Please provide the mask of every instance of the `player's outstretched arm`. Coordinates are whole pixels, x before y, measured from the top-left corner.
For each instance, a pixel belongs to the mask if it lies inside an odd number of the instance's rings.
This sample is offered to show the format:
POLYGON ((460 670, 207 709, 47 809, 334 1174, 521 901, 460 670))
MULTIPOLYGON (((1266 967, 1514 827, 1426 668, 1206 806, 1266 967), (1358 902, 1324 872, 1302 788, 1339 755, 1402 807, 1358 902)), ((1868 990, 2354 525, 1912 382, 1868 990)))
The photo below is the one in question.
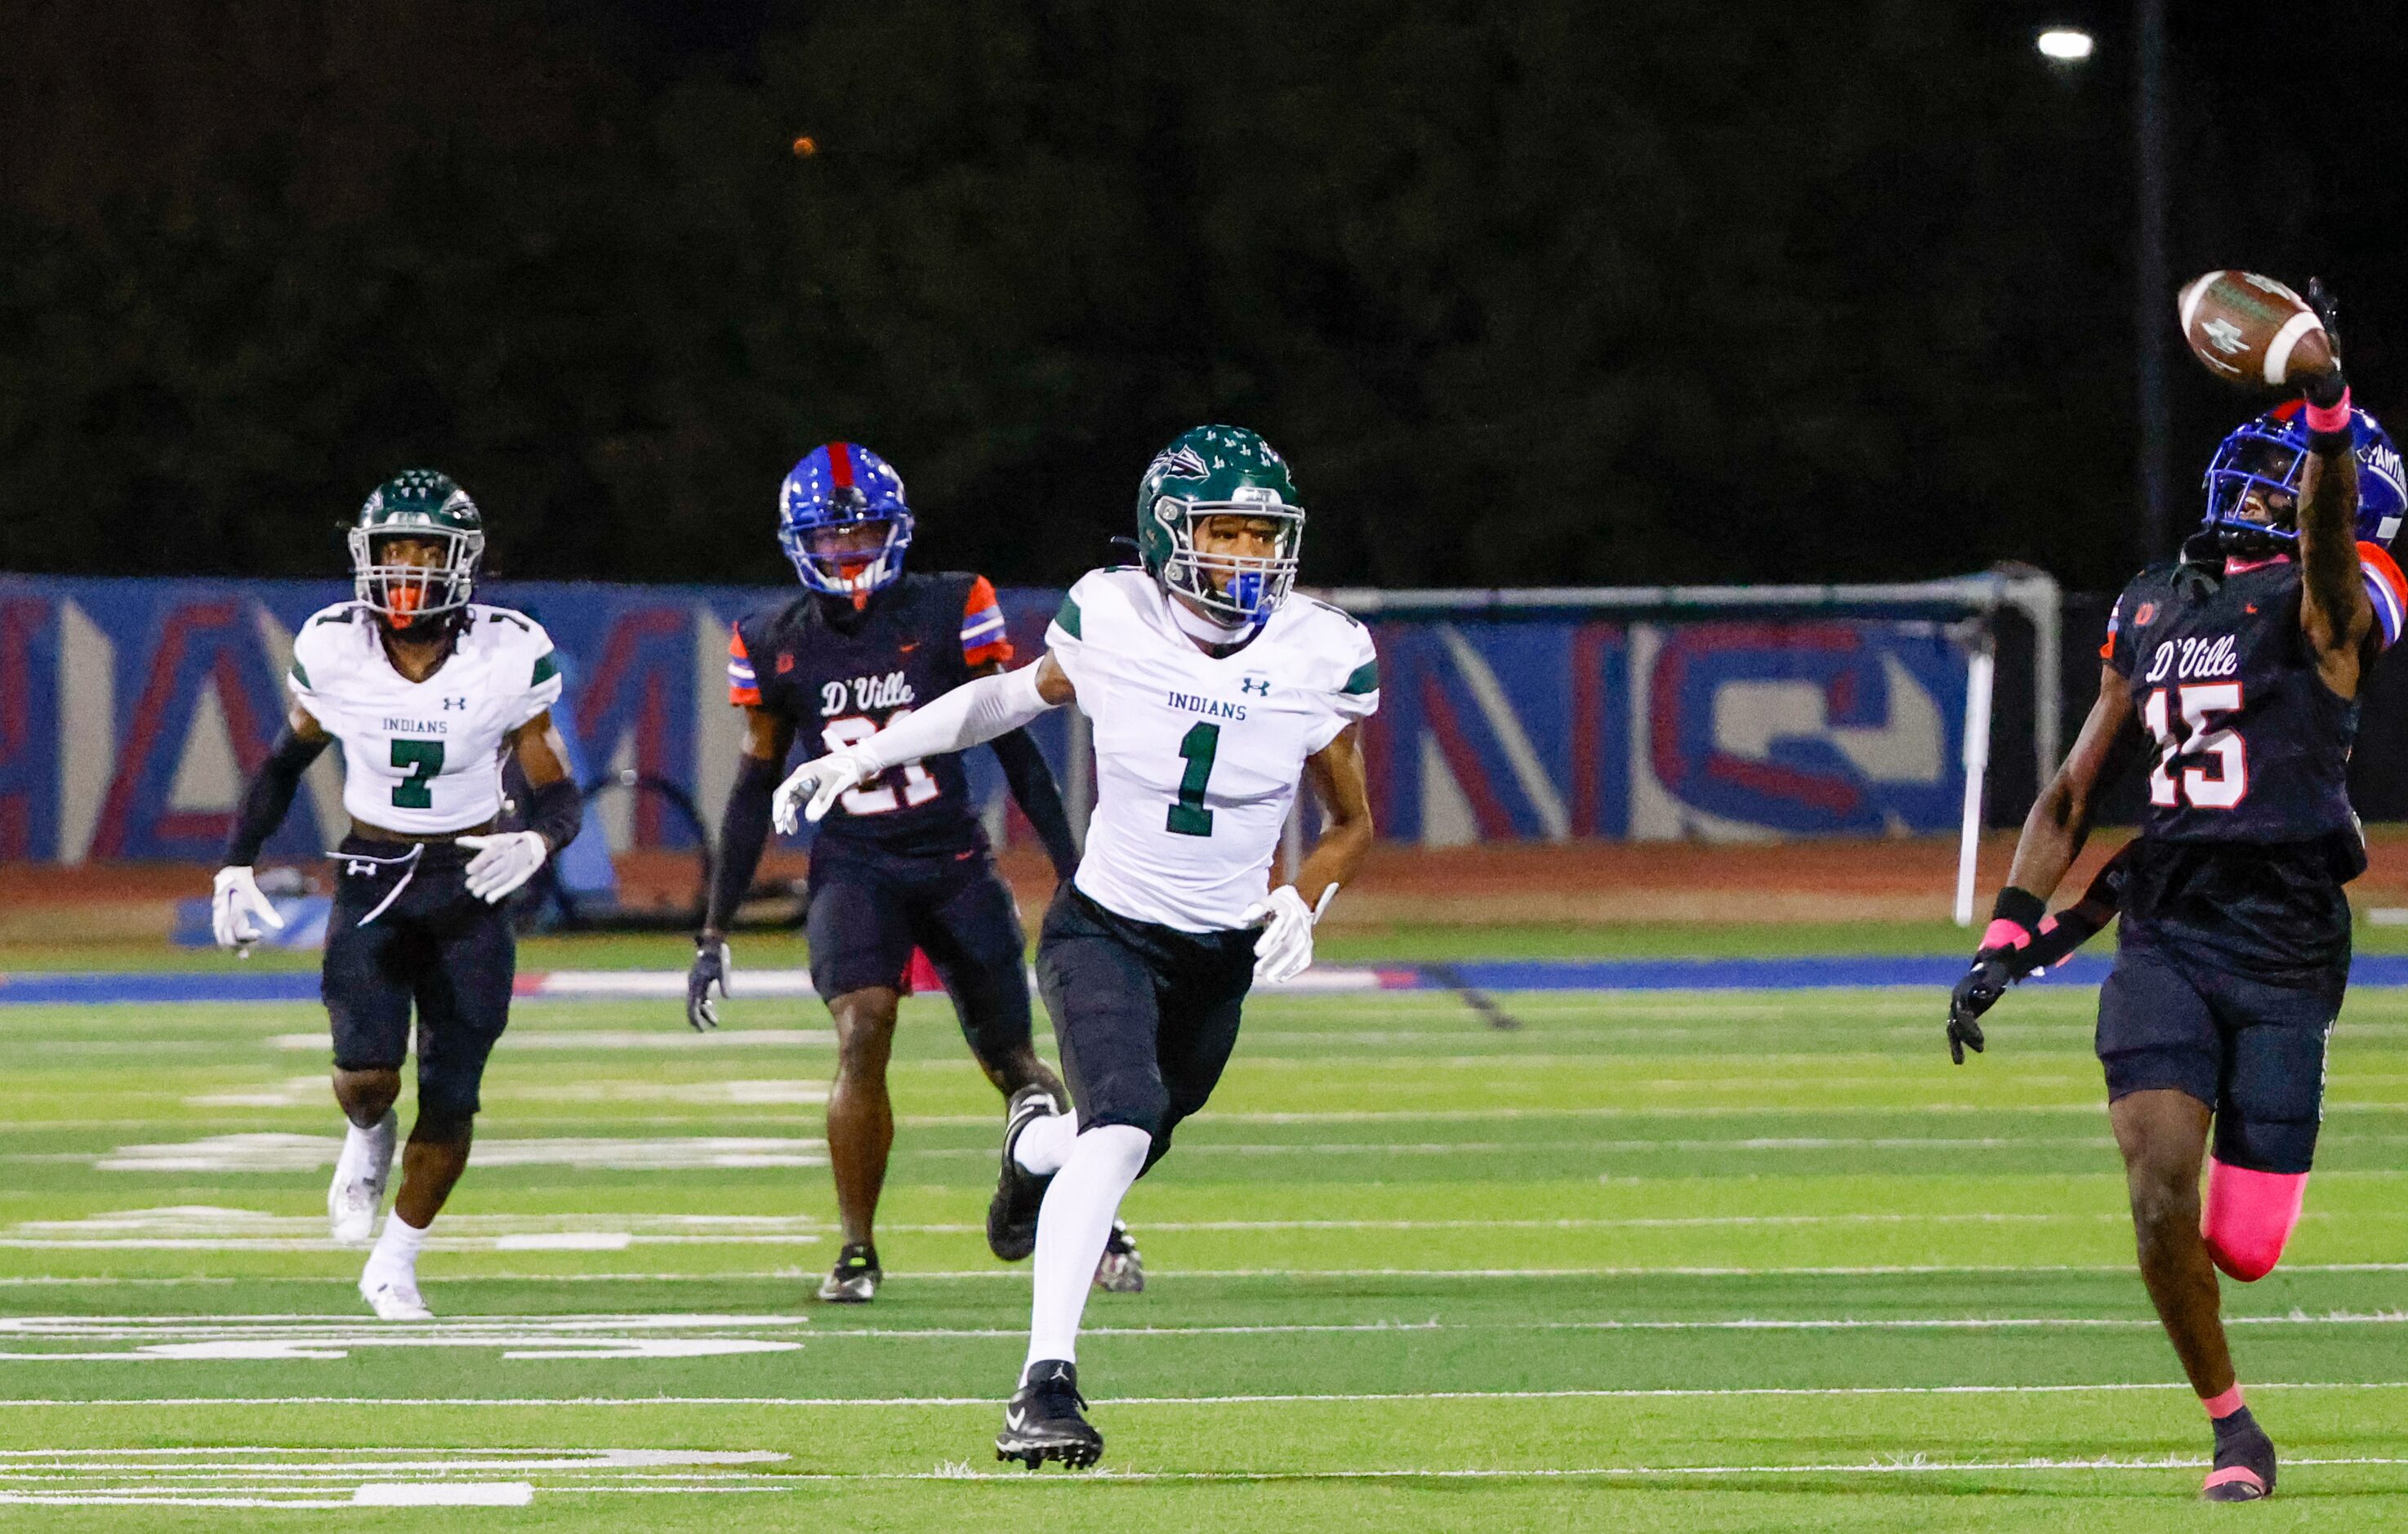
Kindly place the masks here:
POLYGON ((1375 837, 1358 724, 1349 724, 1330 744, 1306 760, 1305 779, 1321 801, 1326 816, 1324 828, 1292 884, 1278 887, 1244 912, 1245 924, 1262 928, 1256 946, 1255 981, 1277 984, 1299 974, 1312 964, 1313 927, 1340 885, 1355 878, 1375 837))
POLYGON ((746 708, 746 737, 721 824, 718 848, 702 930, 696 935, 696 953, 689 974, 686 1018, 697 1032, 716 1027, 716 1001, 728 996, 733 960, 724 936, 752 882, 770 829, 772 797, 794 741, 794 726, 780 715, 750 704, 746 708))
POLYGON ((282 823, 306 772, 332 739, 307 710, 295 704, 259 771, 247 785, 229 839, 223 866, 215 876, 212 903, 212 933, 219 945, 245 954, 265 934, 258 923, 280 931, 285 924, 257 887, 251 868, 264 844, 282 823))
MULTIPOLYGON (((1058 881, 1068 881, 1076 871, 1079 854, 1059 789, 1037 742, 1023 726, 996 737, 990 743, 1011 794, 1046 849, 1058 881)), ((996 661, 981 671, 981 676, 1002 674, 1002 664, 996 661)))
POLYGON ((1966 1049, 1982 1052, 1985 1039, 1978 1021, 2028 966, 2018 968, 2018 959, 2038 941, 2048 897, 2076 859, 2089 833, 2098 791, 2111 781, 2136 737, 2128 679, 2111 666, 2101 667, 2100 694, 2071 751, 2037 800, 2023 827, 2006 884, 1996 900, 1992 920, 1969 968, 1953 990, 1946 1030, 1953 1059, 1961 1065, 1966 1049))
POLYGON ((874 776, 909 762, 966 750, 1023 726, 1052 709, 1074 701, 1075 689, 1050 652, 1032 667, 975 679, 897 719, 861 744, 806 762, 781 784, 773 798, 773 820, 779 830, 791 835, 803 820, 818 823, 840 795, 874 776))
MULTIPOLYGON (((2330 371, 2309 380, 2305 390, 2305 422, 2309 430, 2310 458, 2305 466, 2298 521, 2303 580, 2301 623, 2318 657, 2319 673, 2329 687, 2344 697, 2357 696, 2368 639, 2375 628, 2372 605, 2366 592, 2356 531, 2358 484, 2349 390, 2337 360, 2330 371)), ((2338 345, 2335 305, 2319 281, 2310 283, 2310 298, 2325 322, 2329 337, 2338 345)))
POLYGON ((476 850, 463 874, 468 893, 495 905, 524 884, 551 856, 575 839, 582 824, 582 797, 566 767, 565 743, 546 710, 534 715, 507 738, 529 785, 531 801, 526 811, 527 830, 454 838, 456 844, 476 850))

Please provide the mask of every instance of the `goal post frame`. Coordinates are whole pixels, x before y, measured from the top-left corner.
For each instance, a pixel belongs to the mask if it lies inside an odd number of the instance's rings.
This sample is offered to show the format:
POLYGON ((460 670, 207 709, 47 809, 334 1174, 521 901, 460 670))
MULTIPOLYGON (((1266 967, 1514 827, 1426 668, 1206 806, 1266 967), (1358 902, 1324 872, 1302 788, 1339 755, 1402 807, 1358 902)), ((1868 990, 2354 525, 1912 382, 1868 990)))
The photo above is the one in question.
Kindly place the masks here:
POLYGON ((1580 610, 1641 617, 1768 609, 1801 613, 1952 617, 1971 625, 1963 762, 1966 775, 1953 915, 1960 927, 1971 925, 1975 870, 1985 795, 1996 668, 1995 623, 2003 610, 2023 615, 2033 632, 2033 747, 2037 781, 2045 783, 2054 772, 2062 751, 2063 592, 2056 579, 2030 566, 2011 565, 1967 576, 1917 582, 1722 586, 1688 585, 1425 589, 1336 588, 1317 594, 1355 617, 1524 615, 1547 610, 1580 610))

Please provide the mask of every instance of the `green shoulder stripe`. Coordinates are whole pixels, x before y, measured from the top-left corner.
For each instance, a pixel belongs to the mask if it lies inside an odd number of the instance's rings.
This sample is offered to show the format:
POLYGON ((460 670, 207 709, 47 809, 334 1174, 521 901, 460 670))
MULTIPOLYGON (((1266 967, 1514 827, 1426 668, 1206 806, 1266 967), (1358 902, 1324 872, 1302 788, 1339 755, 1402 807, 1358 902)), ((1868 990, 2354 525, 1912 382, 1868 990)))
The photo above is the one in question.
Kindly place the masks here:
POLYGON ((1378 662, 1376 657, 1366 662, 1350 674, 1340 691, 1347 695, 1363 695, 1377 691, 1380 685, 1378 662))
POLYGON ((529 687, 537 687, 554 679, 558 674, 554 651, 548 650, 537 658, 533 666, 529 687))
POLYGON ((1067 595, 1053 622, 1074 638, 1082 638, 1081 611, 1075 598, 1067 595))
POLYGON ((299 658, 295 656, 290 665, 290 673, 292 680, 304 689, 311 688, 311 682, 299 658))

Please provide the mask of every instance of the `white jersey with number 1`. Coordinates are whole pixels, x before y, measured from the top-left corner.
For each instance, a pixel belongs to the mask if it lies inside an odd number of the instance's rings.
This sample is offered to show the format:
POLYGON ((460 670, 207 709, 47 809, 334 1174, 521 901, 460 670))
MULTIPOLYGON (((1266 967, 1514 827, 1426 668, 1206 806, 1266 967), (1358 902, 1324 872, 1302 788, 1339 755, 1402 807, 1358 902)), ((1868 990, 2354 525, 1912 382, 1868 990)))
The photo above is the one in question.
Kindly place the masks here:
POLYGON ((1077 705, 1093 724, 1097 797, 1075 883, 1083 894, 1121 916, 1194 932, 1237 929, 1246 908, 1268 893, 1270 867, 1307 760, 1378 707, 1378 667, 1369 631, 1337 608, 1299 595, 1283 602, 1252 642, 1224 657, 1210 656, 1176 627, 1165 591, 1141 568, 1091 571, 1073 587, 1047 634, 1049 650, 1077 692, 1077 705))
POLYGON ((502 808, 501 756, 509 735, 554 705, 562 688, 551 641, 540 624, 520 612, 471 604, 445 663, 423 681, 411 682, 394 668, 384 648, 377 614, 360 604, 346 602, 313 614, 295 636, 289 685, 297 702, 343 747, 345 808, 353 819, 380 828, 423 836, 465 831, 496 818, 502 808))

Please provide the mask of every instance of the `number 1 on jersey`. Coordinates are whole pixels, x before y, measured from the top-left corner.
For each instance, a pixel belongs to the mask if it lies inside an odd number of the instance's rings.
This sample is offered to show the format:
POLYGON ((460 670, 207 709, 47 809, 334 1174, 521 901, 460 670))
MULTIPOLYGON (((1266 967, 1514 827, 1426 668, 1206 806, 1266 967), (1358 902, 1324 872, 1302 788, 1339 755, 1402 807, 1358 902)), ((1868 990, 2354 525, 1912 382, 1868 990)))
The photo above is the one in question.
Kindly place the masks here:
POLYGON ((1167 830, 1173 834, 1209 838, 1212 833, 1213 812, 1205 806, 1205 793, 1216 758, 1220 728, 1215 723, 1198 722, 1182 737, 1178 753, 1186 764, 1179 788, 1177 802, 1168 809, 1167 830))
POLYGON ((394 786, 390 799, 394 807, 420 810, 431 809, 433 801, 430 781, 440 773, 445 758, 445 743, 439 740, 395 738, 391 743, 391 766, 407 773, 405 779, 394 786))

